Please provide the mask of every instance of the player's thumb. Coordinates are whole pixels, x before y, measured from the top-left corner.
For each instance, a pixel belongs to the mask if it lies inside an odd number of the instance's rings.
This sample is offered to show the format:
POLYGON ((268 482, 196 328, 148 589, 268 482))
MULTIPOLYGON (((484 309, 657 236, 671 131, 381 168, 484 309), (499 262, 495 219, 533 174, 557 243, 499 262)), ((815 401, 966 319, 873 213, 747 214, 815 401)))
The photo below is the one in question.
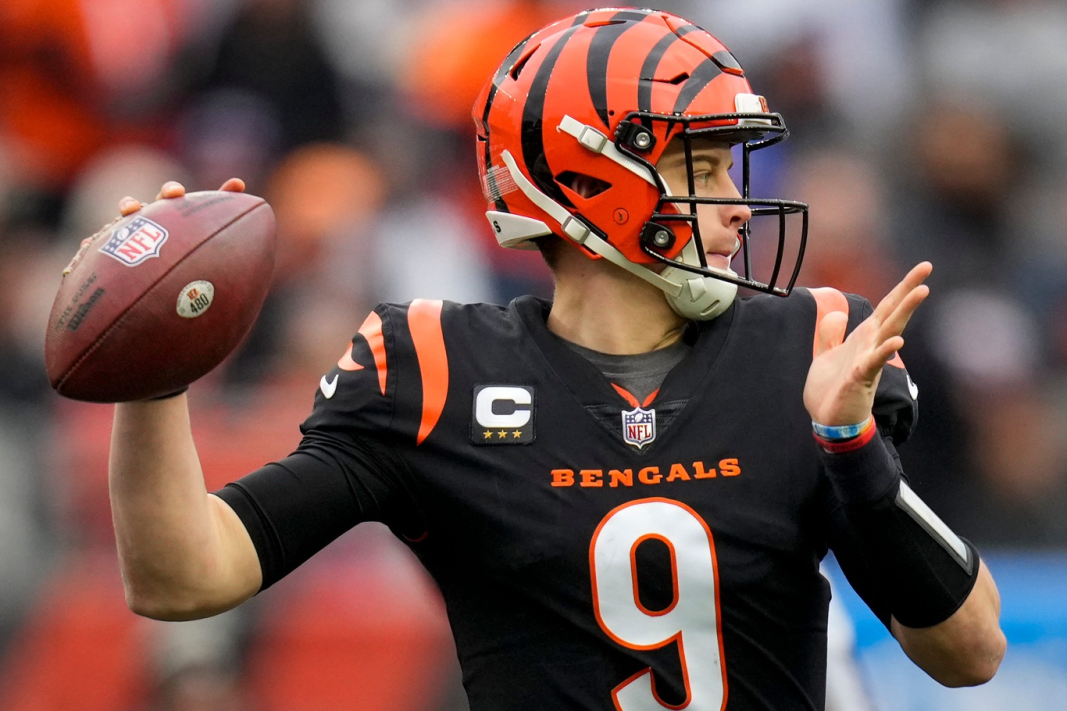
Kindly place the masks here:
POLYGON ((841 344, 844 339, 848 318, 846 313, 836 311, 827 314, 821 319, 818 325, 814 356, 816 357, 829 350, 841 344))

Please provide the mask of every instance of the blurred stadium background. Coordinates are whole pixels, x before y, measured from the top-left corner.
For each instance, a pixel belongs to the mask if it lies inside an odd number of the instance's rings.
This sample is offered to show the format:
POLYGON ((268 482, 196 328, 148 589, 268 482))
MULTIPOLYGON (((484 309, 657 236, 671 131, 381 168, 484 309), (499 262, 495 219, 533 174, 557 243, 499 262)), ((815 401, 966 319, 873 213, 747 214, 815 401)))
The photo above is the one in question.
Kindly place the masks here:
MULTIPOLYGON (((234 613, 199 623, 163 624, 134 617, 124 606, 105 487, 111 408, 62 401, 49 390, 41 365, 44 326, 63 266, 83 238, 111 219, 123 194, 150 200, 165 179, 180 179, 191 189, 212 189, 234 174, 275 206, 281 245, 273 289, 260 321, 242 350, 190 392, 198 443, 213 488, 291 451, 318 382, 375 302, 423 297, 504 302, 521 293, 550 293, 549 277, 536 255, 498 250, 481 214, 468 110, 481 84, 515 42, 546 21, 583 8, 587 2, 517 0, 3 0, 0 4, 0 710, 459 711, 466 708, 442 603, 414 560, 380 526, 360 526, 292 576, 234 613)), ((901 454, 916 490, 958 531, 980 545, 1000 586, 1009 650, 999 677, 981 689, 947 693, 912 667, 845 585, 837 586, 853 624, 844 637, 871 709, 1067 709, 1067 171, 1067 5, 1057 0, 665 0, 656 6, 689 17, 731 46, 758 91, 787 119, 793 138, 759 160, 754 195, 798 198, 812 203, 811 241, 802 283, 836 286, 877 300, 906 268, 922 258, 934 261, 933 295, 910 327, 904 357, 922 393, 921 426, 901 454)))

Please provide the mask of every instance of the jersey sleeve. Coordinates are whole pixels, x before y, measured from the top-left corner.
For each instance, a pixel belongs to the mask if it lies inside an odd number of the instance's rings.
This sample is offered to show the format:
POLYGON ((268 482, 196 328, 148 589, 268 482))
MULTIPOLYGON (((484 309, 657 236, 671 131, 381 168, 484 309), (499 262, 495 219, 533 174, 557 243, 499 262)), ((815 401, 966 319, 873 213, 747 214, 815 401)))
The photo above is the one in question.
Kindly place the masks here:
POLYGON ((284 459, 269 464, 216 492, 238 514, 254 542, 263 572, 263 589, 269 587, 352 527, 363 521, 381 521, 402 535, 421 531, 420 515, 407 482, 405 465, 399 452, 400 440, 392 435, 391 426, 394 404, 388 385, 396 381, 390 379, 390 327, 388 307, 379 307, 368 317, 335 367, 320 380, 312 413, 301 426, 303 438, 296 451, 284 459))

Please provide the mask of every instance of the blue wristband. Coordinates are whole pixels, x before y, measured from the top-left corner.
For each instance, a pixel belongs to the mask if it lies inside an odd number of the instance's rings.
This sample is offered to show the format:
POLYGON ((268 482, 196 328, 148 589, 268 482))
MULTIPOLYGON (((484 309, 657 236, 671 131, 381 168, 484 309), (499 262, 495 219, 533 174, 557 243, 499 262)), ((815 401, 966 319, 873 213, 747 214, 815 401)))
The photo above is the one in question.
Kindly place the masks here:
POLYGON ((857 424, 841 426, 829 426, 820 424, 813 421, 812 426, 814 434, 819 437, 826 440, 846 440, 856 438, 865 431, 871 424, 872 416, 868 416, 865 420, 857 424))

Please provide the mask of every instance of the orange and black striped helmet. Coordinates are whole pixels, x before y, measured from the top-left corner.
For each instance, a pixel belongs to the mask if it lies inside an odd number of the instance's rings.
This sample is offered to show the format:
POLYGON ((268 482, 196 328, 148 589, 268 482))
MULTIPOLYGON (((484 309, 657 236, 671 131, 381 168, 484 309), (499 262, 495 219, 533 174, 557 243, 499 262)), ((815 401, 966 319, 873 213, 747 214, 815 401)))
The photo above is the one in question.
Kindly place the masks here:
POLYGON ((779 142, 789 134, 780 115, 769 112, 764 98, 754 94, 742 69, 730 51, 708 32, 674 15, 656 10, 607 8, 582 12, 541 29, 515 47, 486 85, 474 107, 480 177, 489 206, 487 215, 501 245, 511 248, 536 248, 532 240, 555 233, 594 258, 605 258, 663 289, 675 310, 689 318, 712 318, 730 306, 738 285, 783 296, 789 293, 798 274, 807 232, 807 205, 792 201, 749 198, 749 156, 751 151, 779 142), (771 251, 772 277, 762 281, 752 278, 748 224, 738 233, 745 264, 744 276, 708 267, 696 217, 697 203, 748 204, 754 215, 778 215, 779 247, 771 251), (739 199, 697 197, 693 187, 692 138, 710 135, 723 142, 742 145, 742 195, 739 199), (690 177, 690 195, 672 195, 655 166, 671 141, 680 136, 684 141, 690 177), (786 216, 790 214, 801 214, 802 225, 794 267, 784 287, 778 286, 786 243, 786 216), (578 178, 587 189, 574 190, 578 178), (666 269, 649 269, 661 261, 666 269))

